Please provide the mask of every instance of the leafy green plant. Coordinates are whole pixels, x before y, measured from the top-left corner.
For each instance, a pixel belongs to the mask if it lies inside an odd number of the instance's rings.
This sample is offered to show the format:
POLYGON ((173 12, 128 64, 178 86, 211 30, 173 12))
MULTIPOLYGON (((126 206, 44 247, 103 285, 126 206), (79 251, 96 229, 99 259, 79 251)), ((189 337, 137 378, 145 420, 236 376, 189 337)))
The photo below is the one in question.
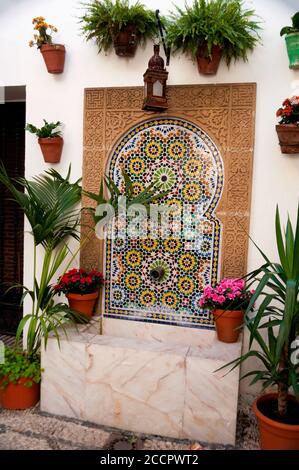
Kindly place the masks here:
POLYGON ((223 55, 228 66, 232 60, 242 59, 246 62, 248 53, 253 50, 259 39, 259 33, 260 28, 259 23, 255 18, 255 11, 243 8, 243 2, 239 0, 194 0, 193 5, 189 7, 187 3, 184 10, 176 6, 176 13, 171 13, 170 19, 167 26, 167 43, 174 51, 182 49, 185 52, 191 53, 193 57, 197 56, 199 49, 203 50, 207 58, 212 58, 212 48, 214 45, 223 48, 223 55))
POLYGON ((65 303, 54 304, 54 297, 56 293, 52 285, 53 278, 57 276, 58 270, 67 262, 67 258, 71 256, 68 266, 72 261, 74 256, 68 248, 67 241, 71 238, 79 240, 78 228, 80 220, 80 210, 76 207, 81 198, 80 180, 74 183, 69 182, 70 169, 65 179, 53 169, 48 170, 42 175, 29 180, 22 178, 11 180, 7 173, 3 164, 0 164, 0 182, 5 185, 26 216, 31 227, 31 232, 33 239, 33 278, 31 287, 19 286, 23 288, 22 303, 27 295, 31 296, 32 304, 31 313, 24 316, 20 322, 16 336, 16 342, 20 340, 22 334, 26 329, 26 352, 30 356, 38 352, 43 337, 46 345, 49 333, 53 332, 59 342, 58 327, 62 328, 66 333, 65 324, 76 320, 83 321, 83 317, 70 309, 65 303), (37 246, 43 246, 43 256, 42 261, 37 260, 37 246), (24 188, 24 192, 19 189, 19 184, 24 188), (39 277, 37 266, 41 267, 39 277))
POLYGON ((41 375, 40 358, 38 354, 33 354, 29 355, 21 350, 5 347, 5 360, 3 364, 0 364, 0 387, 4 388, 10 383, 17 384, 20 378, 29 379, 24 382, 24 386, 31 387, 35 383, 39 383, 41 379, 41 375))
POLYGON ((292 21, 292 26, 287 26, 282 28, 280 32, 280 36, 287 35, 285 34, 299 33, 299 12, 295 13, 291 19, 292 21))
MULTIPOLYGON (((149 185, 141 192, 137 196, 134 192, 134 186, 128 174, 122 169, 123 184, 123 188, 119 189, 117 185, 110 176, 103 177, 101 181, 100 189, 98 194, 83 190, 83 193, 92 200, 96 201, 98 206, 101 205, 111 206, 113 210, 110 214, 111 217, 118 214, 118 208, 124 204, 127 211, 132 205, 142 205, 146 208, 149 209, 150 204, 154 204, 167 195, 168 191, 159 192, 159 184, 154 182, 149 185), (108 197, 105 196, 105 189, 108 189, 109 193, 108 197)), ((95 223, 99 222, 106 216, 104 215, 97 216, 96 209, 90 208, 93 214, 95 223)))
POLYGON ((288 408, 288 392, 291 387, 295 395, 299 396, 299 363, 294 358, 294 348, 296 337, 299 333, 299 304, 298 300, 299 292, 299 204, 298 206, 296 227, 294 231, 289 217, 285 231, 282 230, 278 207, 276 213, 276 244, 280 262, 276 263, 271 262, 261 249, 257 247, 265 261, 261 267, 248 275, 248 281, 257 283, 256 289, 247 308, 245 323, 250 333, 249 346, 249 351, 226 366, 233 365, 232 370, 251 357, 256 357, 261 362, 261 368, 249 372, 243 378, 253 376, 252 384, 261 381, 264 389, 273 385, 277 386, 278 396, 278 403, 277 416, 285 416, 288 408), (260 304, 256 311, 254 316, 250 315, 250 311, 259 299, 260 304), (253 348, 254 343, 259 346, 258 350, 253 348), (263 331, 267 333, 267 339, 264 338, 263 331))
POLYGON ((37 127, 31 124, 27 124, 25 128, 25 130, 29 131, 30 133, 34 134, 39 138, 52 138, 60 136, 62 131, 58 129, 61 125, 61 121, 57 121, 56 123, 52 122, 50 123, 43 119, 45 125, 40 128, 37 128, 37 127))
POLYGON ((114 39, 123 28, 129 25, 134 25, 136 29, 136 38, 139 43, 149 38, 154 38, 157 34, 157 30, 155 12, 146 8, 146 7, 137 1, 137 2, 131 6, 128 0, 115 0, 114 2, 110 0, 95 0, 90 3, 83 4, 86 8, 86 13, 81 17, 80 22, 83 23, 82 28, 82 32, 85 36, 87 40, 95 39, 99 49, 106 51, 112 46, 114 39))

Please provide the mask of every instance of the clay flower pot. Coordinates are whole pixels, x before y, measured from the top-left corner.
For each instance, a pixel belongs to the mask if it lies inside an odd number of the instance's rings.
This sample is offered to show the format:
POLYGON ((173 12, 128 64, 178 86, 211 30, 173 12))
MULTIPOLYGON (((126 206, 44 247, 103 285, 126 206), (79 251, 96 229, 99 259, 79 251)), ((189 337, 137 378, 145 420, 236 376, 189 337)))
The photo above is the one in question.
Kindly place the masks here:
POLYGON ((293 33, 286 35, 285 39, 286 43, 287 51, 289 59, 289 68, 292 69, 299 69, 299 33, 293 33))
MULTIPOLYGON (((268 400, 277 400, 277 393, 269 393, 257 398, 253 404, 253 410, 258 419, 260 431, 260 442, 262 450, 299 450, 299 424, 285 424, 269 418, 262 413, 260 409, 268 400)), ((289 396, 289 400, 296 402, 296 400, 293 396, 289 396)))
POLYGON ((214 75, 217 73, 223 51, 223 47, 216 45, 212 45, 212 59, 206 57, 207 48, 204 46, 199 49, 197 55, 197 59, 198 69, 201 74, 208 75, 214 75))
POLYGON ((60 44, 43 44, 40 48, 41 53, 42 53, 48 72, 54 74, 58 74, 62 73, 64 69, 65 55, 65 46, 60 44))
POLYGON ((98 292, 93 292, 95 293, 85 294, 78 294, 70 293, 65 296, 68 298, 69 306, 70 308, 83 314, 91 318, 95 304, 99 294, 98 292))
POLYGON ((45 138, 39 138, 38 141, 39 145, 40 145, 43 156, 46 163, 59 163, 61 157, 63 145, 64 142, 62 137, 58 136, 59 137, 45 138))
POLYGON ((213 311, 217 335, 219 340, 226 343, 234 343, 238 341, 240 333, 240 328, 243 323, 244 314, 243 311, 225 310, 218 309, 213 311))
POLYGON ((32 387, 25 386, 24 383, 28 382, 29 378, 20 378, 17 384, 10 383, 3 388, 0 385, 0 403, 3 408, 13 410, 21 410, 33 407, 37 404, 40 398, 40 384, 33 382, 32 387))
POLYGON ((278 133, 279 143, 281 148, 281 152, 285 154, 295 154, 299 153, 299 124, 277 124, 276 127, 277 135, 278 133))
POLYGON ((138 42, 137 39, 136 29, 135 25, 126 25, 117 35, 113 34, 113 44, 117 55, 123 57, 133 57, 135 54, 138 42))

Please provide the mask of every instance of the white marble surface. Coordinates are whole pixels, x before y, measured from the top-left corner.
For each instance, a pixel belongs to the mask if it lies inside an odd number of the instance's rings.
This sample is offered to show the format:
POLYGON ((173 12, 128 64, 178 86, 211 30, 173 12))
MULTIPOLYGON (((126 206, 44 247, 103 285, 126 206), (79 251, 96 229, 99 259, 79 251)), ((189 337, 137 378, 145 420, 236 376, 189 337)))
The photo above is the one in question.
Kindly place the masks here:
POLYGON ((241 342, 227 345, 216 340, 212 343, 198 347, 138 339, 95 335, 98 326, 94 322, 91 327, 79 333, 70 332, 69 339, 62 339, 60 351, 54 338, 50 338, 47 350, 42 352, 42 365, 44 369, 42 383, 41 409, 50 413, 79 418, 92 422, 135 432, 229 444, 234 444, 238 393, 238 369, 225 377, 223 372, 215 374, 215 369, 238 356, 241 351, 241 342))
POLYGON ((205 346, 213 343, 216 337, 215 330, 182 327, 178 326, 133 321, 129 321, 118 319, 103 317, 103 334, 109 336, 142 339, 140 340, 168 343, 205 347, 205 346))

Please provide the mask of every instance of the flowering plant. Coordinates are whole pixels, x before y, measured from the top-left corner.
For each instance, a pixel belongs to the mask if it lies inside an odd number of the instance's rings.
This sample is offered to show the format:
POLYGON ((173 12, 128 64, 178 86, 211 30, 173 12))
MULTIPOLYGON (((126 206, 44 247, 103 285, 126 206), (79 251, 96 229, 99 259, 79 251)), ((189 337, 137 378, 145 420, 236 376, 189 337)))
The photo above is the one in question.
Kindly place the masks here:
POLYGON ((199 302, 201 308, 214 310, 218 309, 229 310, 246 310, 254 291, 248 291, 246 288, 244 279, 224 279, 214 288, 209 286, 205 287, 203 296, 199 302))
POLYGON ((279 124, 294 124, 299 123, 299 96, 293 96, 293 97, 289 99, 289 98, 285 99, 283 103, 282 104, 283 107, 279 108, 276 113, 276 116, 281 118, 279 124))
POLYGON ((58 279, 58 283, 54 286, 54 290, 59 294, 63 293, 67 294, 71 293, 80 294, 88 294, 94 292, 100 288, 104 281, 103 276, 101 272, 95 270, 87 271, 83 269, 75 269, 70 270, 63 275, 58 279))
POLYGON ((51 34, 58 31, 58 29, 54 26, 45 22, 45 18, 41 16, 39 17, 33 18, 32 23, 34 26, 34 30, 39 32, 38 33, 40 34, 34 34, 34 40, 29 41, 29 46, 32 47, 35 45, 39 48, 44 44, 52 44, 52 38, 51 34))

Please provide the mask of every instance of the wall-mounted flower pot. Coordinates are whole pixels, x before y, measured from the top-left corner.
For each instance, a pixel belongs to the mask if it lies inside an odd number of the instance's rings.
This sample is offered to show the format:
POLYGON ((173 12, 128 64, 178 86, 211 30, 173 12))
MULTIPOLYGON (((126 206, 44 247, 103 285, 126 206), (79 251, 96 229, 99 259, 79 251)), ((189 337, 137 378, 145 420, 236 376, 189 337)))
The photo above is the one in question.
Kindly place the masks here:
POLYGON ((203 46, 199 49, 197 55, 197 59, 198 69, 201 74, 208 75, 214 75, 217 73, 221 58, 222 58, 223 48, 217 45, 213 45, 211 53, 212 53, 212 59, 206 57, 207 51, 207 47, 203 46))
POLYGON ((70 293, 66 295, 67 299, 68 299, 69 305, 70 308, 83 314, 90 318, 92 315, 96 300, 97 300, 99 293, 97 292, 93 292, 95 293, 85 294, 78 294, 70 293))
POLYGON ((292 69, 299 69, 299 33, 292 33, 285 36, 287 51, 289 59, 289 68, 292 69))
POLYGON ((128 25, 122 29, 117 35, 113 34, 113 44, 117 55, 123 57, 133 57, 135 54, 138 42, 137 38, 136 29, 135 25, 128 25))
POLYGON ((279 143, 281 148, 281 152, 285 154, 295 154, 299 153, 299 124, 277 124, 276 127, 277 135, 278 133, 279 143))
POLYGON ((63 138, 58 136, 59 137, 47 138, 39 138, 38 141, 39 145, 40 145, 43 156, 46 163, 59 163, 60 161, 61 156, 62 152, 63 144, 64 143, 63 138))
POLYGON ((277 409, 277 393, 268 393, 257 398, 253 404, 253 410, 258 419, 260 431, 260 444, 262 450, 299 450, 299 422, 296 424, 295 415, 296 409, 297 407, 297 417, 299 413, 299 404, 294 397, 289 395, 288 399, 289 407, 292 406, 293 410, 288 414, 292 415, 292 419, 295 423, 293 424, 289 424, 277 421, 266 416, 266 412, 272 411, 273 406, 277 409))
POLYGON ((4 409, 21 410, 33 407, 38 403, 40 396, 40 384, 33 382, 31 387, 29 387, 24 384, 31 379, 25 378, 20 378, 16 384, 10 383, 3 388, 0 388, 0 403, 4 409))
POLYGON ((218 340, 227 343, 234 343, 238 341, 240 332, 240 327, 242 326, 243 322, 244 315, 243 311, 224 310, 218 309, 213 311, 214 318, 218 340))
POLYGON ((62 73, 64 69, 65 55, 65 46, 60 44, 45 44, 41 46, 40 50, 43 56, 48 72, 54 74, 58 74, 62 73))

